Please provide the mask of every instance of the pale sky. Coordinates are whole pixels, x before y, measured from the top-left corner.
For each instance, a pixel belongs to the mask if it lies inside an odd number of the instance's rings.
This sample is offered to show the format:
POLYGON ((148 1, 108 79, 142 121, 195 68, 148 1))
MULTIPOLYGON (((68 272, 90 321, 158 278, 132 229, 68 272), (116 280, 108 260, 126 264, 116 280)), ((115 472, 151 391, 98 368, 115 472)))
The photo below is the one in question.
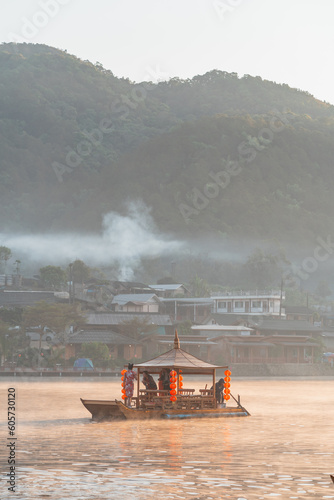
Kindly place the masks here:
POLYGON ((123 76, 135 81, 167 79, 171 77, 190 78, 214 69, 252 75, 308 91, 317 98, 334 104, 334 72, 333 68, 334 28, 334 0, 109 0, 0 0, 1 11, 0 28, 0 42, 19 41, 47 44, 94 63, 98 61, 117 76, 123 76))

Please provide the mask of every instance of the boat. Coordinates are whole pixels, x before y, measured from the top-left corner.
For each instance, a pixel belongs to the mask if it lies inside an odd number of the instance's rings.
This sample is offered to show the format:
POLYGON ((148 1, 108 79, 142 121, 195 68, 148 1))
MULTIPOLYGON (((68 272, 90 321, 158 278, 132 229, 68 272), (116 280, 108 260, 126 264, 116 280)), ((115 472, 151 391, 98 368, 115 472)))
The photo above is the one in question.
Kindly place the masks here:
MULTIPOLYGON (((135 395, 132 399, 131 406, 126 406, 122 400, 97 400, 81 399, 82 403, 91 414, 93 421, 162 419, 213 418, 225 417, 237 417, 250 416, 249 412, 241 405, 240 396, 234 397, 230 391, 230 372, 227 366, 214 365, 201 360, 181 349, 177 331, 175 331, 174 348, 146 362, 134 365, 137 370, 137 379, 135 395), (170 390, 162 389, 153 390, 140 389, 140 382, 141 374, 145 371, 152 375, 159 375, 164 370, 168 370, 170 379, 170 390), (212 388, 207 390, 207 385, 196 394, 195 389, 183 387, 188 375, 204 375, 212 377, 212 388), (216 393, 216 372, 219 368, 225 370, 224 385, 224 403, 219 403, 216 393), (234 401, 231 407, 229 400, 234 401)), ((124 390, 121 398, 125 399, 124 390)))

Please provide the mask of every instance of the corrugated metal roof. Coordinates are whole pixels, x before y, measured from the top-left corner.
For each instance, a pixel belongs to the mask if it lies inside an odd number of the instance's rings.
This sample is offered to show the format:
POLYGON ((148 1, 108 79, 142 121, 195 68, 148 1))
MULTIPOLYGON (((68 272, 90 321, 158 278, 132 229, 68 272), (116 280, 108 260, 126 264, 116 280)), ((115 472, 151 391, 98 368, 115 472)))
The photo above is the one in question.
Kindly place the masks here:
POLYGON ((111 331, 91 330, 82 331, 72 335, 68 338, 68 343, 77 344, 99 342, 106 344, 123 345, 130 345, 128 344, 137 345, 141 345, 141 343, 133 338, 111 331))
MULTIPOLYGON (((215 342, 208 341, 204 340, 194 341, 195 340, 189 341, 191 340, 186 340, 182 339, 182 344, 185 345, 217 345, 217 343, 215 342)), ((158 343, 161 344, 172 344, 173 342, 169 340, 158 340, 158 343)))
POLYGON ((7 306, 20 307, 31 306, 40 301, 45 301, 49 303, 54 303, 57 299, 54 292, 50 291, 0 291, 0 306, 6 307, 7 306))
POLYGON ((231 345, 238 346, 251 346, 260 347, 260 348, 264 346, 275 346, 276 344, 265 342, 260 342, 256 343, 252 342, 242 342, 231 341, 227 342, 231 345))
POLYGON ((86 316, 88 325, 111 325, 119 325, 132 320, 147 320, 148 325, 167 326, 173 326, 169 315, 153 314, 144 313, 140 314, 132 313, 91 313, 86 316))
POLYGON ((261 322, 260 320, 257 328, 261 331, 263 330, 270 331, 301 331, 301 332, 305 331, 316 332, 321 333, 323 329, 316 327, 310 323, 306 321, 300 320, 285 320, 287 319, 279 320, 275 320, 263 319, 261 322))

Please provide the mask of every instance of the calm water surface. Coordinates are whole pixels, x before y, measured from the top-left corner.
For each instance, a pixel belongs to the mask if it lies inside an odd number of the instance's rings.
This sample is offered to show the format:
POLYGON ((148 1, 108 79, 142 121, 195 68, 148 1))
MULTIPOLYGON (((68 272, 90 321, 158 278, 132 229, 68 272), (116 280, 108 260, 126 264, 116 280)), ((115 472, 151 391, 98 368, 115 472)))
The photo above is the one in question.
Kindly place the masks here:
MULTIPOLYGON (((82 405, 79 398, 111 399, 120 396, 120 382, 94 379, 66 380, 30 380, 17 378, 0 380, 1 444, 1 469, 8 473, 6 441, 8 434, 6 419, 8 387, 15 387, 17 399, 16 493, 9 492, 3 477, 0 486, 0 499, 104 500, 191 499, 197 500, 224 499, 246 500, 257 499, 334 499, 334 486, 328 477, 334 470, 334 380, 297 381, 273 380, 232 380, 232 393, 241 395, 241 401, 253 416, 247 418, 153 421, 92 423, 88 412, 82 405)), ((204 385, 193 379, 190 385, 197 389, 204 385)))

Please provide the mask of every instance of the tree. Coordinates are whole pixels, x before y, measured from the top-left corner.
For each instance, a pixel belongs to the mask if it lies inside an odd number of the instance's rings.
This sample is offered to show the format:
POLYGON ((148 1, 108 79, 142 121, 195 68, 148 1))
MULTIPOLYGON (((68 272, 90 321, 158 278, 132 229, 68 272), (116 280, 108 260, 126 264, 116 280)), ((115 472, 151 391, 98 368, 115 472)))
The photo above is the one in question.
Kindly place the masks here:
POLYGON ((283 251, 281 251, 277 254, 266 253, 257 247, 250 256, 244 266, 246 274, 250 282, 253 287, 262 289, 272 285, 279 280, 282 273, 280 263, 288 264, 288 262, 283 251))
POLYGON ((2 307, 1 309, 0 307, 0 320, 13 326, 17 326, 21 325, 22 321, 22 312, 23 314, 22 308, 16 307, 11 309, 2 307))
POLYGON ((315 291, 315 294, 321 298, 324 299, 328 296, 332 295, 332 292, 327 281, 325 280, 320 280, 315 291))
POLYGON ((28 340, 25 335, 19 330, 11 330, 9 324, 4 322, 0 319, 0 347, 1 357, 0 355, 1 362, 0 364, 2 365, 6 359, 12 360, 19 349, 25 348, 28 344, 28 340))
POLYGON ((192 295, 195 297, 209 297, 210 295, 210 291, 208 283, 203 279, 196 275, 193 279, 191 283, 192 295))
POLYGON ((77 259, 73 262, 72 267, 72 278, 74 283, 84 283, 91 275, 91 271, 90 267, 85 264, 82 260, 77 259))
POLYGON ((2 366, 6 358, 9 348, 9 325, 0 320, 0 342, 1 358, 0 356, 1 361, 0 366, 2 366))
POLYGON ((54 289, 60 289, 62 285, 66 284, 67 278, 66 273, 61 267, 49 265, 39 269, 40 275, 43 282, 45 286, 49 286, 54 289))
POLYGON ((79 355, 81 357, 88 358, 92 360, 94 367, 100 367, 104 364, 109 360, 109 350, 106 344, 101 343, 97 342, 82 344, 81 349, 79 355))
POLYGON ((123 321, 119 326, 120 333, 121 333, 137 340, 141 339, 144 334, 149 334, 157 331, 157 325, 151 324, 147 318, 138 318, 138 317, 127 321, 123 321))
POLYGON ((39 301, 34 306, 28 307, 24 310, 23 317, 23 323, 25 328, 33 327, 37 327, 36 331, 39 335, 40 338, 39 343, 39 353, 41 353, 41 347, 42 337, 45 332, 46 326, 61 336, 62 340, 66 343, 66 335, 65 330, 70 328, 71 326, 75 326, 79 327, 85 323, 83 316, 78 312, 76 306, 67 304, 49 304, 44 301, 39 301))
POLYGON ((4 265, 4 272, 6 275, 6 269, 7 261, 12 257, 12 253, 10 249, 8 247, 4 246, 0 246, 0 261, 3 261, 4 265))

